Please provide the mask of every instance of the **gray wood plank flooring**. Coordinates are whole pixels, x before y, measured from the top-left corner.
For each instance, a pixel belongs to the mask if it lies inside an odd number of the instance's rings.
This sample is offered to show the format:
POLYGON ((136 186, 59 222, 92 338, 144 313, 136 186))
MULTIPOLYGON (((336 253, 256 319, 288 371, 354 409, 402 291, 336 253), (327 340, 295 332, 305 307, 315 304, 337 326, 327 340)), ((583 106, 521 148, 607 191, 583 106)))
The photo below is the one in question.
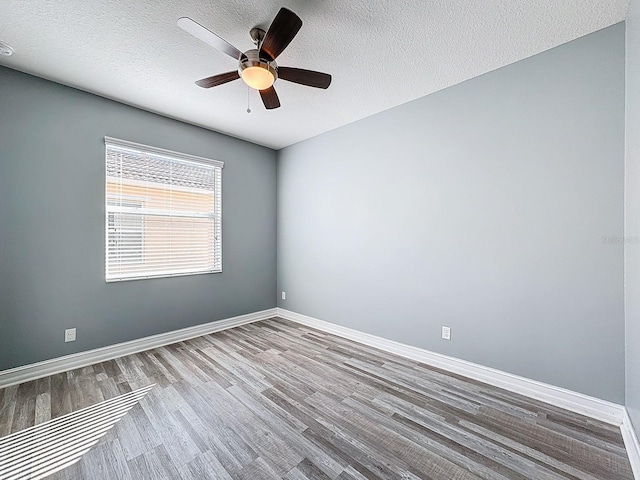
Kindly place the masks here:
POLYGON ((358 480, 367 479, 536 479, 633 480, 619 428, 522 396, 281 319, 275 318, 33 381, 0 390, 0 437, 155 382, 157 386, 76 464, 49 477, 53 479, 320 479, 358 480))

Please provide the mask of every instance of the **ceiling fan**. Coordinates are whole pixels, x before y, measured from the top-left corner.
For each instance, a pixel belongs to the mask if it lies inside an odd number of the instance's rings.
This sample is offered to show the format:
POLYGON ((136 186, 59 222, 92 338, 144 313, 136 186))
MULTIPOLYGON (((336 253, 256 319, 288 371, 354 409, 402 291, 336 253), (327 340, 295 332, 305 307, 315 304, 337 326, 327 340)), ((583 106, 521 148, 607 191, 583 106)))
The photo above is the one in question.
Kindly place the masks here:
POLYGON ((267 32, 257 27, 251 28, 250 35, 256 47, 243 53, 220 37, 188 17, 178 18, 177 25, 185 31, 238 61, 238 69, 199 80, 195 83, 200 87, 207 88, 215 87, 240 78, 251 88, 258 90, 266 109, 274 109, 280 107, 280 102, 273 85, 276 80, 280 79, 303 85, 324 89, 328 88, 331 82, 331 75, 315 71, 288 67, 278 66, 275 60, 285 49, 296 35, 302 26, 302 21, 294 12, 282 7, 271 24, 267 32))

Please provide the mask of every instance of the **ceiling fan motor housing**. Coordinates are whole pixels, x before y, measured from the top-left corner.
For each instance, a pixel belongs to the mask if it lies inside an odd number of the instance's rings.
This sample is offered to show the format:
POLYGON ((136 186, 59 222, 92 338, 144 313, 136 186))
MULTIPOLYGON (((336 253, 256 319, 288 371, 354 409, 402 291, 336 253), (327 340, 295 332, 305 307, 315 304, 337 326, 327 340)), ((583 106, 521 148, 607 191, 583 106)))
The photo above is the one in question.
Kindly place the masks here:
POLYGON ((278 78, 277 73, 277 63, 274 61, 269 62, 267 59, 261 58, 257 49, 252 49, 245 52, 239 61, 239 65, 238 72, 240 76, 244 78, 243 75, 244 71, 252 67, 261 68, 268 71, 273 77, 273 82, 278 78))

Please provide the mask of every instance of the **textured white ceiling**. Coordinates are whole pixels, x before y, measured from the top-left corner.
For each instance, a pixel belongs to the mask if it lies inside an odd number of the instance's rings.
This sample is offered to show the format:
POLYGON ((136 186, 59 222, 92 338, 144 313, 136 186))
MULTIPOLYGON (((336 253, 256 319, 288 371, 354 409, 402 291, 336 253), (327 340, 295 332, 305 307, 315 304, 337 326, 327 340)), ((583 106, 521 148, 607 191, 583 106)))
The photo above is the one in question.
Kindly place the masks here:
POLYGON ((278 149, 430 93, 532 55, 624 20, 629 0, 467 0, 456 2, 444 0, 203 0, 170 1, 166 0, 0 0, 0 39, 15 48, 13 57, 0 57, 0 64, 158 113, 278 149), (243 51, 253 47, 247 32, 256 24, 266 29, 282 5, 296 12, 304 22, 301 31, 277 61, 279 65, 323 71, 333 75, 332 85, 325 91, 278 80, 275 85, 283 107, 266 112, 256 91, 250 92, 252 114, 247 114, 247 88, 240 80, 207 90, 194 85, 195 80, 237 68, 233 59, 190 36, 175 25, 178 17, 189 16, 243 51))

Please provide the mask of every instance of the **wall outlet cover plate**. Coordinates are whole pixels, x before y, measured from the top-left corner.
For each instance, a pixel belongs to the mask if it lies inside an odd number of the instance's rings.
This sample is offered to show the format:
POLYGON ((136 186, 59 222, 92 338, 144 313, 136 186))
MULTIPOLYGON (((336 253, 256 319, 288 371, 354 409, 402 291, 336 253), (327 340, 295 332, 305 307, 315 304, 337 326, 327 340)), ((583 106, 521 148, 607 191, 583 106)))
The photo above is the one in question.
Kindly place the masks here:
POLYGON ((66 329, 65 332, 65 342, 71 342, 76 340, 76 328, 72 328, 70 329, 66 329))
POLYGON ((450 327, 444 326, 442 326, 442 338, 446 340, 450 340, 451 338, 451 331, 450 327))

